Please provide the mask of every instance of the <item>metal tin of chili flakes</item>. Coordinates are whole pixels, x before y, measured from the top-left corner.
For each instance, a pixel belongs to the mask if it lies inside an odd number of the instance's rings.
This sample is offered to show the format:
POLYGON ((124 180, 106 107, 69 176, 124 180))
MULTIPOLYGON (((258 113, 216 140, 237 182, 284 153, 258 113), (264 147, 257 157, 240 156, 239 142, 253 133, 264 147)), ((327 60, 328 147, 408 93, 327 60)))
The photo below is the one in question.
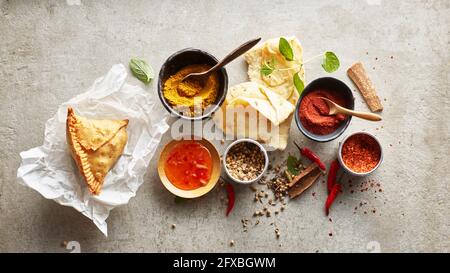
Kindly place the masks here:
POLYGON ((383 160, 383 152, 381 144, 375 136, 366 132, 356 132, 345 137, 340 143, 338 153, 338 159, 342 167, 349 173, 356 176, 365 176, 375 171, 381 164, 383 160), (370 170, 359 171, 357 170, 368 168, 370 170), (349 148, 349 144, 353 144, 351 142, 357 143, 349 148))

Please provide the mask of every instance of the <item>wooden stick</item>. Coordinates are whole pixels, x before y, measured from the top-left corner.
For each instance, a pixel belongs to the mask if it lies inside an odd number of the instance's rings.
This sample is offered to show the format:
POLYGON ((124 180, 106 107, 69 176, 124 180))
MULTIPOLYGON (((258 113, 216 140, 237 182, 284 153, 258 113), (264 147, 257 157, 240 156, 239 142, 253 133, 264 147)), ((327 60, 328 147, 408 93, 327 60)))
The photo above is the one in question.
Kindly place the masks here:
POLYGON ((347 71, 347 73, 350 78, 355 84, 365 100, 372 112, 379 112, 383 110, 383 107, 374 87, 365 70, 362 64, 359 62, 351 66, 347 71))
POLYGON ((297 197, 305 191, 312 185, 313 185, 322 174, 322 173, 319 168, 315 168, 314 170, 302 179, 301 178, 301 183, 298 183, 289 189, 288 193, 290 198, 292 199, 297 197))
POLYGON ((310 173, 315 169, 319 167, 318 166, 316 163, 311 163, 306 169, 301 172, 296 176, 292 179, 292 180, 288 185, 289 189, 290 188, 296 184, 298 182, 304 177, 310 173))

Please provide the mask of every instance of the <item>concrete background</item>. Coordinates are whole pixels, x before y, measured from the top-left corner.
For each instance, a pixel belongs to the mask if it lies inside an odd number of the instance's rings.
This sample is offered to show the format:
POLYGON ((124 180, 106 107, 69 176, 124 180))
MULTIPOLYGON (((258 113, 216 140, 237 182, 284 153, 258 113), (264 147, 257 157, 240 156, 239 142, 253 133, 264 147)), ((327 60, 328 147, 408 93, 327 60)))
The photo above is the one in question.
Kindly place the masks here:
MULTIPOLYGON (((366 252, 379 249, 384 252, 399 252, 450 251, 449 184, 448 172, 449 156, 449 39, 450 1, 390 1, 386 0, 336 1, 91 1, 84 0, 36 1, 0 0, 0 252, 69 252, 60 244, 64 241, 79 241, 82 251, 95 252, 131 251, 166 252, 173 251, 262 252, 366 252), (380 137, 385 151, 385 162, 371 178, 353 180, 354 187, 360 187, 352 194, 346 191, 332 209, 332 223, 323 213, 325 186, 319 182, 299 198, 288 203, 286 211, 275 217, 262 219, 261 223, 244 234, 240 220, 245 217, 250 219, 254 210, 261 207, 252 202, 253 194, 248 187, 237 187, 237 203, 231 216, 225 217, 224 189, 219 187, 204 198, 175 205, 173 196, 164 189, 156 174, 156 156, 136 197, 127 205, 113 210, 108 220, 109 237, 105 238, 89 220, 71 208, 61 206, 16 183, 16 172, 20 162, 19 152, 42 144, 45 121, 54 115, 59 104, 82 92, 115 63, 127 63, 132 56, 139 56, 148 60, 157 72, 165 58, 175 51, 187 47, 203 48, 220 57, 245 40, 258 36, 265 38, 295 34, 303 44, 305 59, 327 50, 335 51, 341 60, 341 69, 332 75, 344 81, 354 88, 344 72, 354 61, 362 61, 369 72, 385 107, 381 124, 353 119, 347 133, 365 129, 380 137), (381 184, 382 192, 370 187, 368 191, 360 192, 369 179, 381 184), (271 222, 280 227, 281 237, 277 240, 271 222), (229 247, 230 239, 235 241, 235 247, 229 247), (173 231, 170 227, 172 222, 178 226, 173 231)), ((335 155, 339 140, 324 144, 317 144, 305 139, 293 123, 290 137, 315 150, 329 163, 335 155)), ((242 58, 228 66, 230 85, 246 81, 246 66, 242 58)), ((307 81, 325 75, 318 60, 306 66, 307 81)), ((357 110, 368 110, 359 93, 355 92, 357 110)), ((272 160, 285 160, 287 153, 271 153, 272 160)), ((291 140, 287 152, 296 153, 291 140)), ((170 134, 166 134, 160 146, 170 140, 170 134)), ((154 82, 147 90, 155 94, 154 82)), ((128 82, 140 84, 130 77, 128 82)))

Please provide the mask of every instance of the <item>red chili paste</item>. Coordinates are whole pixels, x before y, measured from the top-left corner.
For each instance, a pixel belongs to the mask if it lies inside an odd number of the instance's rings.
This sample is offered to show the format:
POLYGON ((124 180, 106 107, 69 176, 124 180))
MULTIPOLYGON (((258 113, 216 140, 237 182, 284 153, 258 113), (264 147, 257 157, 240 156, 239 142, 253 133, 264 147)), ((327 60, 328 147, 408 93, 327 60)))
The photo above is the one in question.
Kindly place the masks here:
POLYGON ((342 94, 334 90, 320 89, 321 90, 316 90, 309 93, 302 99, 299 112, 300 120, 304 128, 310 132, 319 135, 326 135, 334 132, 347 117, 346 115, 342 114, 332 115, 328 115, 329 108, 326 102, 319 97, 324 97, 329 99, 341 106, 346 107, 346 101, 342 94))

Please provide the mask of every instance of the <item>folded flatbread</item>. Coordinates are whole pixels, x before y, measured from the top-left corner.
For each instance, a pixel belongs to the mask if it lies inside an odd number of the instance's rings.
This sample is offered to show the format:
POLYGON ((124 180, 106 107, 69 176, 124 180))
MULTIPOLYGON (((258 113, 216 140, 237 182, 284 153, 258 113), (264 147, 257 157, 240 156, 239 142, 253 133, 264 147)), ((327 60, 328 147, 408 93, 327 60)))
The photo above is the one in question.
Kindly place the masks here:
POLYGON ((239 137, 249 137, 260 141, 275 149, 284 150, 286 147, 296 103, 299 97, 298 93, 295 89, 293 82, 293 78, 296 73, 304 80, 304 69, 302 65, 302 48, 297 38, 293 37, 286 37, 293 50, 294 56, 294 61, 288 61, 283 57, 278 48, 279 38, 270 39, 263 43, 254 47, 245 54, 245 59, 248 64, 248 75, 251 82, 246 82, 230 87, 227 94, 225 101, 221 107, 222 111, 215 114, 213 118, 217 126, 228 135, 239 137), (248 120, 252 116, 257 116, 258 120, 255 126, 239 126, 238 119, 244 119, 248 120), (277 67, 270 75, 262 75, 261 68, 265 63, 277 67), (233 118, 225 118, 232 112, 233 118))
POLYGON ((252 82, 246 82, 233 87, 228 91, 232 94, 228 98, 227 105, 229 107, 238 105, 247 106, 247 105, 252 107, 277 126, 289 117, 290 113, 296 108, 291 103, 273 91, 259 84, 252 82))

